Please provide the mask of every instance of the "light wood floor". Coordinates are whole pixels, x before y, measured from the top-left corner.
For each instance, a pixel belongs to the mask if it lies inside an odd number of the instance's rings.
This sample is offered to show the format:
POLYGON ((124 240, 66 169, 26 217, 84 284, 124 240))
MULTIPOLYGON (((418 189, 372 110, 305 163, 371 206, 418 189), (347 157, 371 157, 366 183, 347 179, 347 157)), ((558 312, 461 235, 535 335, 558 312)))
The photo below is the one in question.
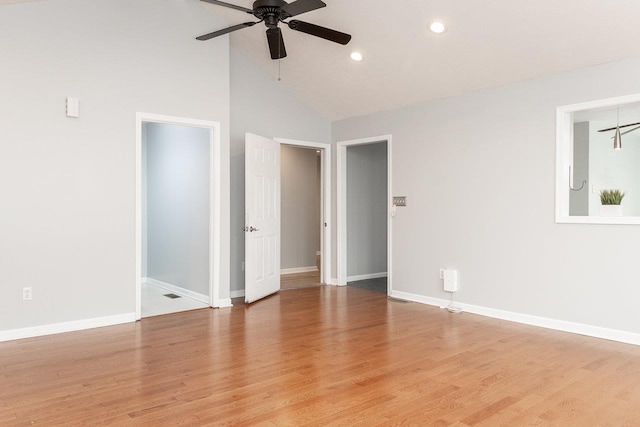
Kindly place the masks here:
POLYGON ((23 425, 221 425, 299 426, 306 425, 362 425, 555 426, 640 425, 640 347, 526 326, 467 314, 459 315, 425 305, 393 301, 376 292, 355 288, 322 286, 282 292, 250 306, 239 305, 226 309, 206 309, 144 319, 137 323, 64 334, 0 343, 0 426, 23 425))

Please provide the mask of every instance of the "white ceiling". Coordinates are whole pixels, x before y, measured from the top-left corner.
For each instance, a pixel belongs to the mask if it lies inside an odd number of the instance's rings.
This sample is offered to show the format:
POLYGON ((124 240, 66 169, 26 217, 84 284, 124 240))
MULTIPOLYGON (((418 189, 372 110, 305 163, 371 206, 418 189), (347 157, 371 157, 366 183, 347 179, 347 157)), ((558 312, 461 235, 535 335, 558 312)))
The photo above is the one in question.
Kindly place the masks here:
MULTIPOLYGON (((282 84, 329 119, 333 120, 370 113, 480 89, 501 85, 640 55, 640 0, 470 0, 407 0, 399 1, 377 0, 324 0, 328 7, 301 15, 295 18, 353 34, 350 45, 343 46, 284 28, 283 32, 288 55, 282 62, 282 84), (428 23, 439 18, 449 27, 446 33, 437 36, 428 30, 428 23), (364 60, 358 64, 348 57, 352 50, 363 52, 364 60)), ((263 25, 232 33, 231 46, 246 55, 264 71, 276 78, 279 66, 269 57, 263 25)), ((234 10, 207 4, 208 8, 230 25, 250 20, 251 16, 234 10)), ((225 0, 251 9, 251 0, 225 0)))
MULTIPOLYGON (((328 7, 301 15, 295 18, 353 34, 350 45, 343 46, 291 30, 285 26, 283 30, 288 56, 281 61, 282 77, 281 83, 327 118, 333 120, 361 115, 480 89, 501 85, 640 55, 640 0, 417 0, 416 0, 324 0, 328 7), (443 35, 431 34, 427 23, 440 18, 449 28, 443 35), (363 52, 364 60, 358 64, 348 57, 353 50, 363 52)), ((278 72, 278 62, 269 58, 263 24, 231 33, 231 45, 276 79, 278 72)), ((202 4, 228 26, 251 20, 248 14, 218 6, 202 4)), ((252 0, 225 0, 251 9, 252 0)), ((38 0, 0 0, 1 5, 38 0)), ((221 29, 212 20, 211 31, 221 29)))

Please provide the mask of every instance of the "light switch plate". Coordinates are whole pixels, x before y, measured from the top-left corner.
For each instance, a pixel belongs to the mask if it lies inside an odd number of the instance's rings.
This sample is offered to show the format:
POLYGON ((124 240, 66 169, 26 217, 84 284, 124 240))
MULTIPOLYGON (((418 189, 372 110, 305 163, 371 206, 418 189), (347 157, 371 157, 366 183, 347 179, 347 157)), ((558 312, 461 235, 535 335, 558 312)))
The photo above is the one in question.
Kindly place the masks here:
POLYGON ((393 199, 393 205, 398 206, 406 206, 406 196, 394 196, 393 199))

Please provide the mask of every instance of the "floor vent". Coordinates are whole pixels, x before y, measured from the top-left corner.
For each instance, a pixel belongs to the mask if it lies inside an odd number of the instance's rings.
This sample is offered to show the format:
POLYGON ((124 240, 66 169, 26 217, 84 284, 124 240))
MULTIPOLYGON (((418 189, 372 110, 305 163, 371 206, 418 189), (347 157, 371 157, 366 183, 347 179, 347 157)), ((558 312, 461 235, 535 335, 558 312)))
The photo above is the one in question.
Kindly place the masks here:
POLYGON ((168 293, 170 294, 164 294, 164 296, 169 298, 171 299, 175 299, 180 298, 182 297, 173 293, 168 293))

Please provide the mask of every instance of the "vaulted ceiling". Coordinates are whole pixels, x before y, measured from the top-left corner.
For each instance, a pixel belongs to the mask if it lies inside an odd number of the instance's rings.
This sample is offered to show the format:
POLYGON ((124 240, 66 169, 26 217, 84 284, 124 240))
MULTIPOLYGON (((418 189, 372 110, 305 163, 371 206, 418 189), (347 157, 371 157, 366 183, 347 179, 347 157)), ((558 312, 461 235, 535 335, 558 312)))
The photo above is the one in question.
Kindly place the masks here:
MULTIPOLYGON (((497 86, 640 55, 640 2, 636 0, 482 0, 407 0, 399 1, 377 0, 324 0, 328 6, 295 18, 352 34, 353 38, 349 45, 343 46, 284 28, 283 32, 288 55, 281 63, 281 83, 328 118, 333 120, 370 113, 480 89, 497 86), (439 35, 429 32, 428 24, 439 19, 447 25, 447 31, 439 35), (349 54, 356 49, 365 57, 360 63, 352 61, 349 54)), ((269 58, 264 25, 256 26, 231 33, 231 45, 276 79, 279 63, 269 58)), ((247 21, 250 16, 234 10, 207 4, 209 10, 229 25, 247 21)), ((224 0, 251 9, 251 0, 224 0)))
MULTIPOLYGON (((301 15, 296 18, 352 34, 352 40, 346 47, 282 27, 288 56, 279 63, 270 59, 263 25, 257 25, 230 34, 231 45, 276 80, 280 66, 281 79, 280 83, 329 119, 334 120, 389 109, 485 88, 500 86, 520 81, 640 55, 640 2, 636 0, 482 0, 325 0, 327 7, 301 15), (429 32, 428 23, 439 19, 447 25, 447 31, 440 35, 429 32), (362 62, 354 62, 349 55, 354 49, 364 55, 362 62)), ((211 31, 250 20, 251 16, 232 9, 201 3, 213 15, 211 31)), ((252 0, 224 0, 251 9, 252 0)), ((37 0, 0 0, 1 5, 37 0)))

